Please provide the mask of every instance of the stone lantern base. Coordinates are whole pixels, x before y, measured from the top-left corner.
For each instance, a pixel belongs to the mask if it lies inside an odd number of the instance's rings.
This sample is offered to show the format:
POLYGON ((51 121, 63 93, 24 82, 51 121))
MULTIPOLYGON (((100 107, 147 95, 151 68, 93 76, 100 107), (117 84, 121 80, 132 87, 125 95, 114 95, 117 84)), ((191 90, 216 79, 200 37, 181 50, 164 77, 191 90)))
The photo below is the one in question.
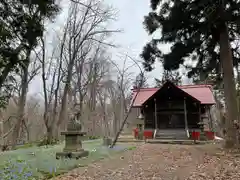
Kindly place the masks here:
POLYGON ((57 152, 56 155, 56 159, 66 158, 73 159, 79 159, 85 157, 87 157, 89 154, 89 152, 84 150, 76 152, 57 152))
POLYGON ((77 159, 88 156, 89 154, 89 152, 82 149, 82 146, 81 137, 85 135, 86 133, 84 132, 68 131, 66 132, 62 132, 61 135, 65 135, 65 146, 62 152, 57 152, 56 155, 56 159, 65 158, 72 158, 77 159))

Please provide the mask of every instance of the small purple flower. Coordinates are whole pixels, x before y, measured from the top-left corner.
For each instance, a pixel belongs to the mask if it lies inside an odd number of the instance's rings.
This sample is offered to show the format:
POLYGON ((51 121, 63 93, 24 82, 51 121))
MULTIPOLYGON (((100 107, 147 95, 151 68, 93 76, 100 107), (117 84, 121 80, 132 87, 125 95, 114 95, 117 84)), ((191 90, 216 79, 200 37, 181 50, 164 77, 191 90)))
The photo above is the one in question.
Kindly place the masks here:
POLYGON ((7 177, 9 179, 31 179, 32 175, 33 175, 31 171, 30 172, 30 167, 27 165, 25 161, 21 160, 13 161, 10 160, 6 162, 6 167, 2 168, 2 171, 0 177, 7 177))
POLYGON ((111 149, 113 150, 120 151, 125 149, 125 147, 119 146, 115 146, 111 149))
POLYGON ((21 173, 23 172, 23 167, 18 167, 18 172, 21 173))
POLYGON ((56 173, 57 170, 56 167, 52 168, 54 167, 50 167, 50 171, 49 171, 52 175, 52 173, 56 173))
POLYGON ((32 172, 28 172, 23 175, 26 177, 31 177, 32 176, 32 172))
POLYGON ((12 174, 12 179, 17 179, 19 177, 15 174, 12 174))

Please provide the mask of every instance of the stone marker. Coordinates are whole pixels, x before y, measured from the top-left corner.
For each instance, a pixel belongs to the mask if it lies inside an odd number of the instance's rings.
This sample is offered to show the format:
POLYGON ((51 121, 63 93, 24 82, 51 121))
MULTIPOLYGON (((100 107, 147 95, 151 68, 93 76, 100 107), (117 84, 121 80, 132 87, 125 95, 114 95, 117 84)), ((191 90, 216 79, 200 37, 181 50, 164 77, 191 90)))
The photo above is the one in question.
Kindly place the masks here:
POLYGON ((110 146, 112 143, 112 139, 108 137, 103 137, 103 146, 110 146))
POLYGON ((81 138, 87 133, 80 131, 82 130, 80 122, 79 122, 74 118, 70 118, 70 120, 67 127, 67 131, 63 132, 61 132, 61 135, 65 135, 65 146, 63 150, 63 152, 57 152, 56 155, 56 159, 65 158, 72 158, 79 159, 79 158, 88 156, 89 152, 84 150, 82 147, 82 145, 81 138))

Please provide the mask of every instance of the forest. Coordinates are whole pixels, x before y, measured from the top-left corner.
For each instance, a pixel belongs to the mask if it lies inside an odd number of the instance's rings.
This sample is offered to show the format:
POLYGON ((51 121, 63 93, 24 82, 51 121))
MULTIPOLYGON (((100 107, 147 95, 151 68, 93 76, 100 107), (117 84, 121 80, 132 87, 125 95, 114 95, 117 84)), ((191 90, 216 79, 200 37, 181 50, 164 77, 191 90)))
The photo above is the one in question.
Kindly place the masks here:
MULTIPOLYGON (((21 179, 29 180, 54 178, 59 175, 59 180, 68 179, 120 179, 188 179, 239 179, 240 109, 240 43, 239 39, 240 17, 240 2, 236 0, 194 0, 190 1, 182 0, 150 0, 147 7, 140 7, 141 3, 120 1, 118 5, 124 7, 123 13, 130 15, 137 21, 141 23, 141 29, 146 33, 148 38, 138 37, 144 40, 137 57, 131 55, 114 41, 121 34, 125 34, 123 24, 119 23, 116 29, 111 23, 118 22, 119 12, 108 1, 98 0, 43 0, 39 1, 25 0, 0 0, 0 180, 21 179), (193 84, 211 84, 216 103, 213 107, 215 120, 215 135, 220 136, 220 140, 215 137, 211 141, 197 142, 187 137, 190 144, 172 145, 174 144, 147 143, 146 139, 137 139, 133 137, 133 130, 129 123, 138 119, 137 110, 132 108, 135 99, 142 88, 155 87, 161 87, 167 80, 178 86, 184 84, 184 78, 193 84), (65 150, 68 143, 60 133, 68 129, 69 121, 74 119, 79 123, 77 127, 87 134, 81 140, 77 139, 78 151, 86 150, 88 156, 81 159, 56 159, 56 154, 65 150), (135 9, 141 11, 142 17, 136 17, 135 9), (106 139, 111 139, 110 145, 103 145, 106 139), (126 135, 127 142, 117 141, 126 135), (165 51, 164 45, 170 45, 169 51, 165 51), (156 76, 149 76, 156 69, 156 76), (148 8, 147 14, 142 13, 148 8), (129 133, 124 134, 128 127, 129 133), (112 163, 114 159, 119 163, 112 163)), ((135 24, 131 21, 131 30, 137 31, 135 24)), ((183 133, 187 136, 186 121, 183 133)), ((130 45, 132 40, 126 39, 130 45)), ((131 53, 136 49, 130 48, 131 53)), ((184 113, 187 117, 186 107, 184 113)), ((156 140, 153 135, 152 140, 156 140)))
POLYGON ((34 4, 20 1, 1 1, 0 6, 1 18, 0 44, 1 72, 0 77, 1 99, 1 127, 1 147, 15 148, 16 145, 28 143, 52 144, 61 139, 60 132, 65 129, 69 118, 73 116, 81 120, 83 130, 87 132, 90 138, 96 138, 100 136, 114 136, 119 127, 131 98, 131 89, 134 78, 129 70, 132 66, 136 66, 137 61, 123 53, 121 55, 123 66, 121 67, 113 60, 110 51, 111 48, 119 48, 113 43, 111 38, 113 34, 121 33, 121 29, 111 29, 109 25, 112 21, 116 20, 117 13, 115 9, 107 4, 96 0, 92 0, 87 2, 73 1, 66 7, 59 2, 44 1, 34 4), (126 63, 130 59, 131 65, 126 63), (31 93, 31 91, 36 91, 40 93, 31 93))
POLYGON ((73 116, 81 120, 84 130, 93 138, 100 136, 113 136, 119 130, 129 108, 131 100, 131 87, 147 87, 148 83, 145 74, 153 69, 153 65, 156 61, 160 61, 164 68, 161 79, 155 79, 157 87, 162 85, 165 80, 170 80, 177 84, 181 84, 180 66, 184 66, 187 75, 195 84, 213 84, 216 99, 225 107, 226 113, 222 115, 227 118, 225 128, 229 146, 233 146, 237 141, 236 137, 239 112, 239 90, 240 72, 239 67, 238 12, 239 3, 234 1, 218 1, 210 6, 211 1, 195 1, 191 3, 183 1, 176 2, 155 0, 151 1, 151 12, 144 17, 143 25, 150 36, 160 30, 161 34, 160 38, 154 38, 145 45, 140 56, 143 61, 136 60, 123 52, 121 59, 123 67, 119 66, 111 57, 110 48, 118 48, 111 38, 115 34, 122 33, 120 29, 111 29, 110 23, 117 19, 117 12, 114 8, 96 0, 85 2, 71 0, 70 5, 66 7, 57 1, 45 1, 37 3, 33 3, 22 1, 2 1, 0 6, 1 18, 0 44, 1 70, 0 78, 1 98, 1 122, 0 126, 1 140, 1 146, 14 148, 17 144, 21 144, 39 141, 44 144, 49 144, 53 143, 61 138, 59 134, 61 130, 65 129, 69 118, 73 116), (167 53, 162 52, 159 44, 171 43, 171 51, 167 53), (140 71, 139 75, 133 77, 129 69, 135 65, 140 71), (35 88, 39 90, 38 94, 30 94, 30 89, 35 88), (184 63, 189 57, 192 63, 184 63), (132 65, 127 64, 126 61, 132 61, 132 65), (64 19, 60 24, 58 19, 64 19))

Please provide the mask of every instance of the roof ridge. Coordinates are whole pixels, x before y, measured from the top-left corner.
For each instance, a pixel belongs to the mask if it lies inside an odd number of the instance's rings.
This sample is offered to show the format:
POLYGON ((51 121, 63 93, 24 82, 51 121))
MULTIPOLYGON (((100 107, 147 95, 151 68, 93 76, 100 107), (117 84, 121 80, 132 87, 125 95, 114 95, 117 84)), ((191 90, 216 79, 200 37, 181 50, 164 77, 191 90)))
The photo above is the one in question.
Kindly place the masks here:
MULTIPOLYGON (((148 91, 157 90, 161 88, 141 88, 139 89, 140 91, 142 90, 143 91, 148 91)), ((134 92, 138 91, 138 90, 138 89, 130 89, 134 92)))
POLYGON ((206 87, 211 88, 212 86, 213 85, 206 84, 203 84, 199 85, 187 85, 177 86, 180 88, 193 88, 206 87))
MULTIPOLYGON (((176 87, 181 88, 198 88, 203 87, 210 88, 213 86, 209 84, 199 84, 193 85, 195 84, 191 85, 181 85, 176 87)), ((150 87, 148 88, 140 88, 140 91, 148 91, 157 90, 161 88, 159 87, 150 87)), ((139 89, 135 88, 137 89, 132 88, 131 90, 135 92, 139 89)))

